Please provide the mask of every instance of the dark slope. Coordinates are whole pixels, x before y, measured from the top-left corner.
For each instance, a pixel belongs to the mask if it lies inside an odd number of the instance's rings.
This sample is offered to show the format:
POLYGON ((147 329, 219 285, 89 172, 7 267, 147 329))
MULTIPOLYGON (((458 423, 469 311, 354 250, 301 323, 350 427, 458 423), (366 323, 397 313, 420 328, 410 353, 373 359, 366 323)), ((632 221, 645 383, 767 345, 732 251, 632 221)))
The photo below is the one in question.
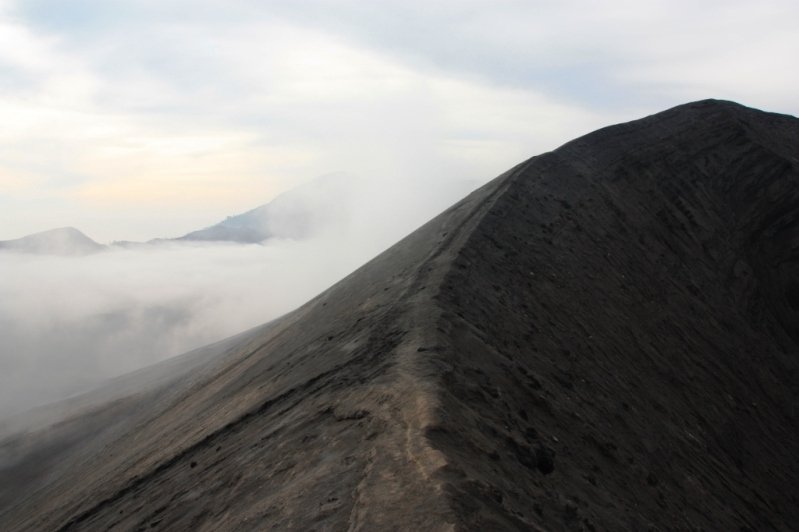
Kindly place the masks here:
POLYGON ((84 398, 67 422, 0 441, 0 530, 154 529, 181 530, 589 529, 789 530, 799 518, 794 479, 799 473, 797 406, 797 340, 799 240, 799 121, 723 102, 704 101, 596 132, 527 162, 493 181, 297 311, 204 353, 203 359, 136 394, 121 389, 109 404, 107 392, 84 398), (42 455, 55 465, 36 468, 42 455))
POLYGON ((519 528, 645 530, 649 529, 762 530, 793 528, 799 517, 796 482, 799 471, 797 400, 799 396, 796 287, 799 259, 799 120, 769 115, 724 102, 708 101, 688 105, 636 122, 604 129, 526 163, 472 234, 448 273, 441 293, 442 307, 448 310, 440 326, 450 349, 435 356, 449 367, 442 379, 442 406, 449 419, 430 433, 433 443, 447 455, 448 467, 441 473, 462 524, 474 529, 492 528, 492 522, 513 522, 519 528), (554 454, 554 472, 546 474, 554 454))

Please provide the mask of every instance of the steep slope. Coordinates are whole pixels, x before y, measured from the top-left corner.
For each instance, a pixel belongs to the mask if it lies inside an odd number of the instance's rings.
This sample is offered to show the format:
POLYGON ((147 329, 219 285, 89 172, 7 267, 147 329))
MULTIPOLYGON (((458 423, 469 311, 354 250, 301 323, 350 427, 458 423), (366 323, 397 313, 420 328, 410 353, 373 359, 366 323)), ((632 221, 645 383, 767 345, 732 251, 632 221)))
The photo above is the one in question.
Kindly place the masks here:
POLYGON ((491 530, 656 529, 789 530, 799 515, 793 480, 799 473, 799 454, 792 440, 797 432, 797 357, 799 176, 799 121, 726 102, 702 101, 591 134, 520 165, 480 189, 297 311, 194 356, 156 383, 147 374, 80 399, 57 425, 10 429, 0 445, 0 528, 5 530, 152 529, 174 530, 353 529, 491 530))
POLYGON ((432 442, 447 455, 447 489, 462 524, 471 529, 489 529, 501 518, 516 518, 517 528, 624 530, 790 530, 799 517, 794 479, 799 472, 797 405, 799 390, 796 290, 799 226, 799 120, 761 113, 729 103, 709 101, 684 106, 643 120, 598 131, 529 162, 471 234, 448 273, 440 297, 446 312, 440 325, 449 348, 436 356, 448 368, 440 380, 442 409, 449 417, 441 426, 429 429, 432 442))
POLYGON ((106 248, 73 227, 65 227, 36 233, 17 239, 12 240, 0 241, 0 250, 7 250, 25 253, 59 255, 85 255, 101 251, 106 248))

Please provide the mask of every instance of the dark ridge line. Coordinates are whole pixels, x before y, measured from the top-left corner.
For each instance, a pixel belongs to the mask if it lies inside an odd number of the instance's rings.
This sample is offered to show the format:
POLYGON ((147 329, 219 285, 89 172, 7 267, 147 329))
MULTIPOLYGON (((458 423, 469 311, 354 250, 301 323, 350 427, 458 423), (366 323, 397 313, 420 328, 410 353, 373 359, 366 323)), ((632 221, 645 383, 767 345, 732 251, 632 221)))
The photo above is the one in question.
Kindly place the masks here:
MULTIPOLYGON (((414 280, 409 289, 416 286, 427 278, 430 269, 426 267, 442 254, 446 249, 450 249, 456 238, 471 221, 476 220, 474 227, 469 231, 462 245, 455 251, 455 255, 459 256, 462 250, 470 242, 475 231, 480 225, 482 220, 491 212, 494 205, 508 190, 513 180, 519 176, 529 165, 535 157, 533 157, 517 165, 499 176, 500 180, 504 176, 504 181, 492 192, 475 206, 464 218, 461 222, 451 229, 446 237, 422 263, 419 269, 419 273, 414 280)), ((450 264, 442 278, 446 277, 453 264, 450 264)))
MULTIPOLYGON (((264 413, 275 405, 284 401, 298 393, 309 389, 317 382, 338 372, 351 365, 361 362, 366 357, 362 355, 352 359, 312 378, 301 385, 292 388, 274 398, 268 399, 255 409, 245 413, 187 447, 142 476, 133 478, 129 483, 110 496, 102 500, 72 518, 57 530, 63 532, 71 530, 105 508, 125 496, 215 439, 241 426, 253 417, 264 413)), ((534 158, 530 158, 505 173, 505 181, 472 209, 457 226, 450 230, 449 235, 424 259, 414 275, 414 280, 380 321, 384 325, 395 322, 402 311, 401 305, 417 290, 413 290, 428 277, 430 263, 448 249, 467 224, 477 218, 477 228, 481 219, 490 212, 493 205, 508 189, 510 185, 529 165, 534 158)), ((246 358, 251 357, 266 347, 267 342, 250 351, 246 358)), ((384 328, 379 327, 371 336, 367 345, 372 343, 376 334, 384 334, 384 328)), ((473 229, 464 243, 465 246, 470 240, 473 229)), ((400 339, 393 347, 399 346, 400 339)), ((286 333, 283 331, 276 336, 286 333)))

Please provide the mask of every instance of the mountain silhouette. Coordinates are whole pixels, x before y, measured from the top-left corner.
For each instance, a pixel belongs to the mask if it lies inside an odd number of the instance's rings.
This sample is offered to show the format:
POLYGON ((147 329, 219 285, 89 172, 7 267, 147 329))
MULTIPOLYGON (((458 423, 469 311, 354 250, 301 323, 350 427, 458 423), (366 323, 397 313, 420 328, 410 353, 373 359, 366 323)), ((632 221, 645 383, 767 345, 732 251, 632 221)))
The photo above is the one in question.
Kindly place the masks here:
POLYGON ((305 184, 279 195, 271 201, 241 214, 230 216, 218 223, 199 230, 194 231, 173 240, 184 241, 222 241, 242 243, 258 243, 271 238, 303 239, 309 237, 326 225, 337 222, 345 215, 345 203, 347 191, 353 191, 361 180, 344 173, 333 173, 321 176, 305 184))
POLYGON ((94 241, 77 229, 70 227, 65 227, 45 231, 33 234, 17 239, 0 241, 0 250, 7 250, 26 253, 52 255, 87 255, 104 250, 106 247, 94 241))
POLYGON ((9 421, 0 440, 0 530, 699 530, 791 530, 799 520, 797 424, 799 302, 799 119, 706 99, 632 122, 605 128, 522 163, 488 183, 296 311, 220 343, 121 378, 96 391, 9 421))

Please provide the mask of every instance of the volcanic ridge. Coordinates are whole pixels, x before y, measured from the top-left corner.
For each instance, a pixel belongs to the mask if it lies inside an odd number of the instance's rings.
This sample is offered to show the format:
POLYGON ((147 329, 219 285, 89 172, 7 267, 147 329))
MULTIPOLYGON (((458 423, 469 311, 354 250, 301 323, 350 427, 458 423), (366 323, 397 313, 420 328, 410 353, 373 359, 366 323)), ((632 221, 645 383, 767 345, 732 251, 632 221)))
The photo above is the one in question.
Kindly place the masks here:
POLYGON ((279 319, 222 342, 119 379, 94 392, 7 422, 0 438, 0 530, 790 530, 799 520, 797 424, 799 307, 799 119, 758 111, 729 102, 709 100, 684 105, 637 121, 605 128, 524 162, 482 187, 310 302, 279 319))

